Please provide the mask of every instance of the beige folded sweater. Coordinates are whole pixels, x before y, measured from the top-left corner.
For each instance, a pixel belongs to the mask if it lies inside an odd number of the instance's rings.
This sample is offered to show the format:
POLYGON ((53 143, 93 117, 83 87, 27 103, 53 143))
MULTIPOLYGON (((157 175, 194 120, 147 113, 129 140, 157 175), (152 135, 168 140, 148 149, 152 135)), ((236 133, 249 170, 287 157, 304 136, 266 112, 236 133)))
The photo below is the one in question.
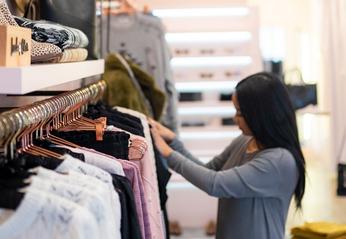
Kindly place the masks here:
POLYGON ((88 56, 88 52, 86 49, 82 48, 68 48, 63 51, 62 56, 59 61, 60 63, 73 62, 77 62, 86 60, 87 56, 88 56))

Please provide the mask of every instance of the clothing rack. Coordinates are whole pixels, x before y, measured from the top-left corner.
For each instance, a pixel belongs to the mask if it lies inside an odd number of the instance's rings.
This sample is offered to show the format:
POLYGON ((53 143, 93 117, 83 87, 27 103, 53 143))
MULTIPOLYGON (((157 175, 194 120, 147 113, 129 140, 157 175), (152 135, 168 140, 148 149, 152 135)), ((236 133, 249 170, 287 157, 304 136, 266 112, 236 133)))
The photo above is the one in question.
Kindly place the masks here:
POLYGON ((86 108, 87 103, 91 102, 96 101, 101 97, 106 88, 106 84, 105 81, 100 81, 82 88, 68 92, 62 94, 45 100, 34 103, 30 105, 14 109, 0 114, 0 139, 3 140, 9 137, 14 133, 22 130, 30 125, 37 124, 42 121, 58 114, 63 113, 72 108, 79 106, 83 113, 86 108))

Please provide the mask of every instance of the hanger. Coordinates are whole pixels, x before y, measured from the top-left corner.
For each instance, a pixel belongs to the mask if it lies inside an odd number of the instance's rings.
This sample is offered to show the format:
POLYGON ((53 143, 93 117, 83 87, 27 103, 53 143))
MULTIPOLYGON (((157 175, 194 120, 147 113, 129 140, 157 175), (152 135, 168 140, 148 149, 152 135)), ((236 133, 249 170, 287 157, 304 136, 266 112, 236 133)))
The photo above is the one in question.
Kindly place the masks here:
POLYGON ((128 1, 130 0, 118 0, 119 6, 118 8, 114 9, 111 8, 111 0, 109 0, 108 3, 108 8, 105 9, 104 12, 107 15, 117 15, 122 14, 131 15, 137 12, 136 8, 128 1))
POLYGON ((98 98, 100 90, 103 88, 95 88, 91 87, 81 91, 76 92, 68 99, 72 102, 74 106, 69 108, 62 112, 63 116, 62 123, 63 121, 63 127, 57 128, 58 131, 68 132, 73 131, 94 131, 96 134, 96 140, 101 141, 103 140, 103 135, 107 124, 106 122, 106 118, 102 117, 98 119, 92 120, 81 115, 86 110, 86 106, 89 102, 91 98, 98 98))
POLYGON ((24 129, 19 135, 15 135, 15 137, 13 137, 13 142, 21 142, 20 148, 16 152, 21 153, 25 152, 36 156, 40 156, 56 158, 60 159, 63 156, 52 151, 34 145, 34 139, 39 137, 38 136, 38 129, 39 131, 41 123, 43 122, 38 119, 46 117, 45 116, 45 110, 47 109, 40 110, 36 107, 33 107, 33 108, 23 112, 24 113, 26 112, 28 117, 34 117, 34 115, 39 116, 33 120, 37 122, 35 123, 34 123, 24 129))
POLYGON ((142 13, 143 12, 145 14, 150 14, 151 13, 151 9, 150 9, 149 5, 145 4, 143 7, 142 13))
POLYGON ((103 131, 106 126, 106 119, 91 120, 82 116, 82 113, 87 109, 87 105, 90 101, 100 99, 106 87, 105 81, 101 81, 83 88, 54 97, 44 101, 41 101, 23 108, 19 108, 0 114, 0 149, 7 158, 14 159, 17 153, 25 152, 34 155, 60 159, 61 155, 44 148, 38 146, 34 144, 36 139, 44 140, 46 139, 54 143, 74 147, 79 147, 79 146, 50 134, 53 129, 70 128, 81 130, 92 130, 96 131, 98 136, 103 135, 103 131))
POLYGON ((63 122, 65 123, 63 127, 56 129, 59 131, 69 132, 70 131, 95 131, 96 133, 96 140, 101 141, 103 140, 104 129, 105 129, 107 124, 106 121, 107 121, 105 117, 102 117, 98 119, 94 120, 82 116, 82 110, 86 102, 84 101, 81 102, 63 112, 63 122))
POLYGON ((63 107, 62 103, 60 102, 62 99, 52 99, 48 102, 47 102, 43 105, 45 108, 47 112, 55 112, 57 113, 53 115, 49 117, 49 116, 44 120, 41 123, 39 127, 39 131, 38 139, 42 141, 46 141, 45 140, 57 145, 66 146, 76 148, 77 148, 81 147, 77 145, 65 140, 51 134, 50 135, 50 130, 58 128, 60 124, 61 125, 59 121, 61 110, 63 107))

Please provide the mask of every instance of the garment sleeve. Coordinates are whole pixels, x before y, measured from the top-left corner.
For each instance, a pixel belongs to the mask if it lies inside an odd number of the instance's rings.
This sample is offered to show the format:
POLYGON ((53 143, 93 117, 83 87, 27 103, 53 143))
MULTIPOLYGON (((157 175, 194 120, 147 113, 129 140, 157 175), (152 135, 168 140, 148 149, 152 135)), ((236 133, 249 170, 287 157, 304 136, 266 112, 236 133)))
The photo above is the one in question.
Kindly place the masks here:
POLYGON ((274 154, 255 158, 248 163, 241 166, 217 172, 201 166, 190 161, 183 155, 178 152, 174 151, 167 159, 170 167, 175 171, 180 174, 190 182, 208 194, 220 198, 227 198, 231 197, 235 198, 256 197, 272 197, 279 196, 283 190, 287 193, 287 190, 281 186, 283 179, 288 180, 294 180, 294 176, 296 173, 295 166, 295 162, 292 156, 288 156, 284 161, 281 154, 274 154))
POLYGON ((222 168, 225 163, 229 158, 230 154, 234 148, 238 147, 241 143, 243 140, 243 136, 240 136, 234 140, 223 152, 216 156, 211 160, 208 163, 204 164, 196 157, 189 152, 185 147, 184 145, 179 139, 175 138, 170 144, 171 148, 178 152, 184 156, 188 159, 196 163, 197 164, 209 169, 216 171, 218 171, 222 168))

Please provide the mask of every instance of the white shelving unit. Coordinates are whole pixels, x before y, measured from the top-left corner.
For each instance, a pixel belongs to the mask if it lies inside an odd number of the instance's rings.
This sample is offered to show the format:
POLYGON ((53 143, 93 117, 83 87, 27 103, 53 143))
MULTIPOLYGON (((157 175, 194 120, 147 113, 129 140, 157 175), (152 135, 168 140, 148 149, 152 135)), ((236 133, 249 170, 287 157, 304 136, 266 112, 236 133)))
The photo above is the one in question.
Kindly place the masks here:
MULTIPOLYGON (((246 76, 262 70, 262 61, 259 46, 259 18, 257 8, 239 5, 229 9, 222 8, 218 11, 198 9, 191 12, 191 9, 185 10, 161 12, 163 21, 167 30, 166 38, 173 54, 173 58, 171 63, 176 84, 176 88, 179 93, 194 93, 201 94, 201 99, 197 101, 188 101, 184 96, 184 102, 179 102, 178 109, 179 117, 183 127, 180 128, 180 137, 186 146, 194 155, 203 160, 209 160, 220 153, 235 138, 241 134, 237 126, 222 125, 223 118, 229 119, 235 115, 235 109, 230 99, 226 101, 220 101, 220 94, 224 93, 229 94, 233 93, 238 82, 246 76), (218 16, 212 15, 216 12, 220 12, 218 16), (231 15, 233 9, 235 14, 231 15), (191 16, 181 16, 185 14, 191 16)), ((172 220, 176 220, 186 227, 204 227, 209 220, 215 219, 217 201, 198 190, 179 175, 174 174, 168 187, 170 198, 168 205, 169 214, 172 220), (193 206, 184 207, 181 203, 181 198, 193 200, 193 206), (193 211, 193 219, 189 214, 193 211)), ((196 95, 195 99, 200 97, 200 95, 196 95)))
MULTIPOLYGON (((190 149, 194 153, 198 153, 202 140, 207 141, 209 145, 218 144, 220 152, 223 149, 219 143, 210 142, 210 135, 217 135, 228 130, 234 130, 238 132, 236 128, 222 125, 222 118, 231 118, 236 113, 233 104, 229 101, 220 101, 220 93, 233 93, 236 85, 241 79, 251 74, 262 70, 262 62, 259 45, 259 23, 258 8, 243 5, 239 5, 226 9, 219 9, 220 14, 214 17, 212 12, 206 12, 202 9, 198 9, 193 12, 187 9, 176 11, 163 11, 159 12, 167 29, 166 38, 173 54, 173 58, 171 63, 178 93, 202 93, 201 101, 179 102, 178 113, 183 125, 194 125, 194 119, 196 124, 204 124, 204 126, 192 129, 201 132, 195 144, 189 140, 190 149), (189 11, 192 15, 187 16, 189 11)), ((180 131, 182 136, 190 130, 191 126, 187 127, 182 127, 180 131)), ((207 144, 205 150, 209 149, 207 144)))
POLYGON ((181 82, 177 82, 175 86, 176 86, 177 91, 181 93, 192 92, 206 92, 215 91, 219 92, 226 91, 231 93, 234 91, 236 84, 237 86, 238 81, 235 81, 225 80, 223 81, 201 81, 181 82))
POLYGON ((187 117, 191 118, 202 117, 233 117, 235 114, 235 109, 233 104, 229 102, 221 103, 214 103, 208 104, 207 102, 205 103, 194 102, 188 103, 190 102, 184 102, 179 104, 178 113, 180 117, 187 117))
POLYGON ((0 79, 1 83, 0 90, 0 94, 24 94, 63 84, 89 77, 102 74, 104 71, 104 59, 99 60, 94 60, 79 62, 55 64, 37 64, 25 67, 16 67, 10 68, 0 67, 0 79))

